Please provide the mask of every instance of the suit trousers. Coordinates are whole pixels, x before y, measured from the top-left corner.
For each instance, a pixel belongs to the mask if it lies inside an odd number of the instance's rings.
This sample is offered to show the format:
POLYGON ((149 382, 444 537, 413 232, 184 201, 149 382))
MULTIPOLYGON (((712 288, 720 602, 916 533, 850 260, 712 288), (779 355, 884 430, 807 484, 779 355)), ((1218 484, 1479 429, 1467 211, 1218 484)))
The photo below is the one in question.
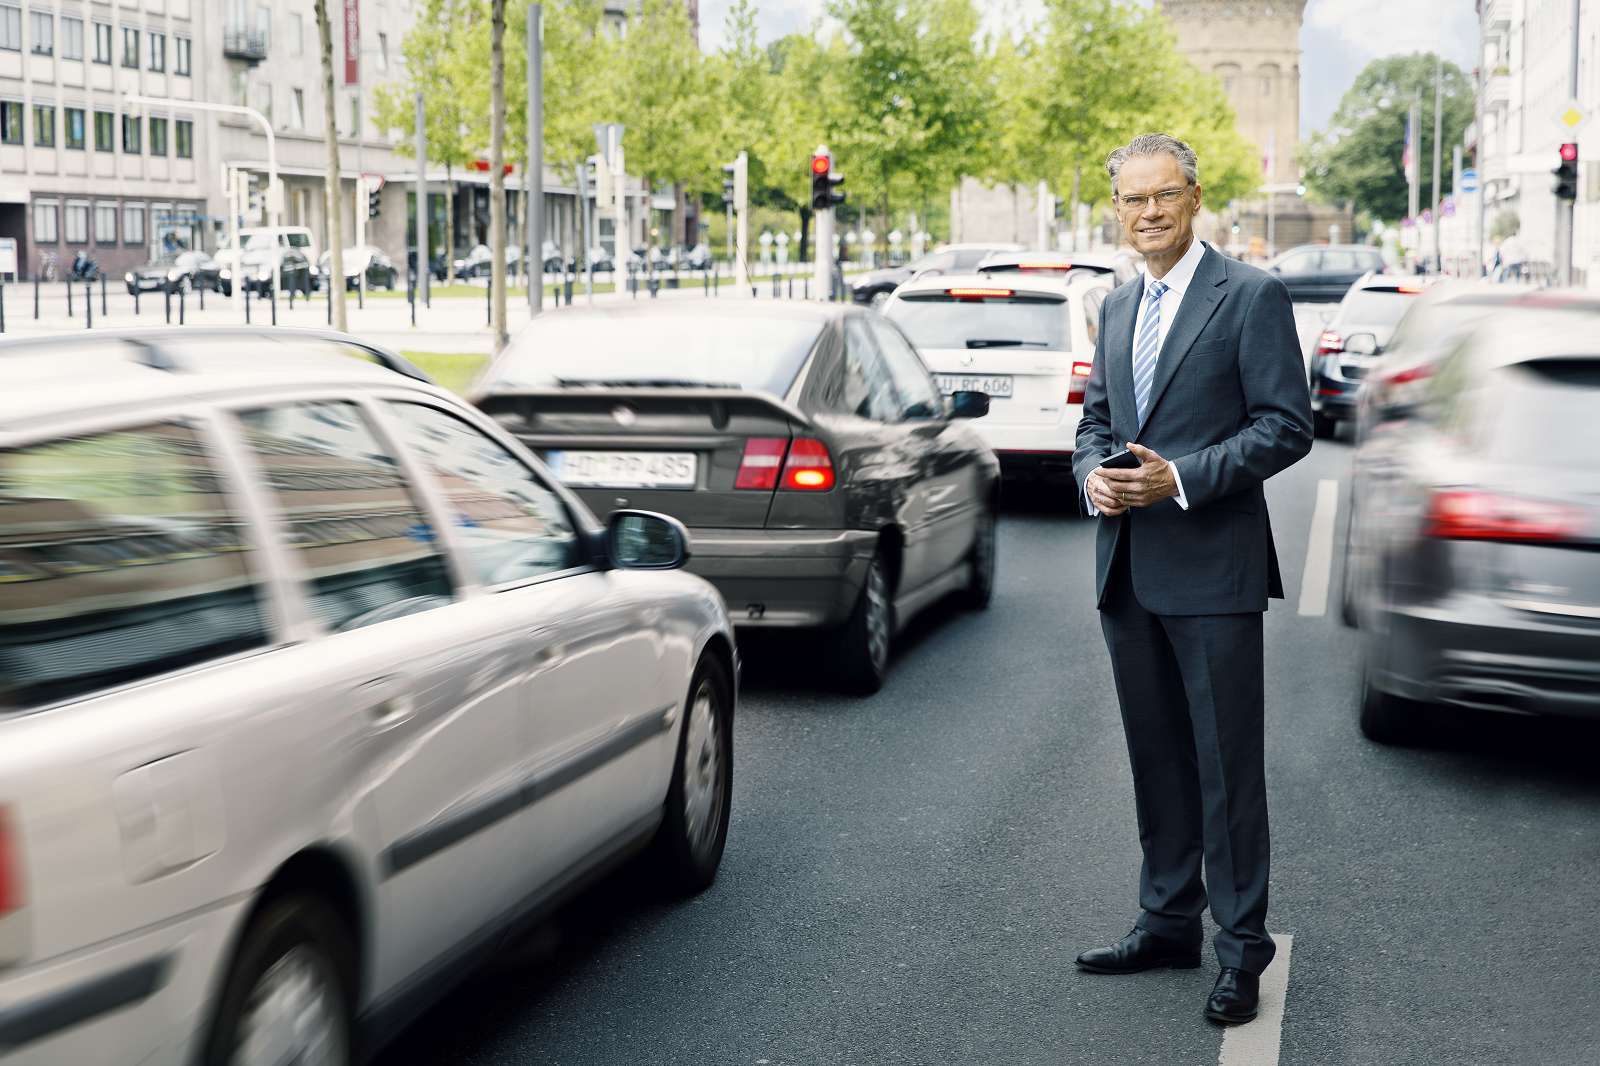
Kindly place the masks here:
POLYGON ((1140 605, 1133 586, 1128 545, 1134 522, 1124 529, 1112 563, 1102 617, 1129 750, 1143 860, 1139 894, 1141 910, 1137 925, 1157 935, 1196 945, 1202 937, 1202 916, 1208 904, 1219 929, 1214 948, 1220 965, 1260 975, 1272 959, 1276 947, 1264 928, 1268 901, 1269 841, 1264 765, 1263 613, 1182 616, 1153 614, 1140 605))

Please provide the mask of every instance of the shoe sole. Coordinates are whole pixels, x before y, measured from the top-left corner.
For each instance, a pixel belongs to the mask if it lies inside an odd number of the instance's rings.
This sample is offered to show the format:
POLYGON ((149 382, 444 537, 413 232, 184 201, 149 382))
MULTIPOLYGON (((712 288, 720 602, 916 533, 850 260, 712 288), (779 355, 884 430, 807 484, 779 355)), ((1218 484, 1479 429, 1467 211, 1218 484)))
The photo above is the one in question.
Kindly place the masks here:
POLYGON ((1079 961, 1074 961, 1079 969, 1091 973, 1107 975, 1127 975, 1159 969, 1195 969, 1201 966, 1201 958, 1197 955, 1191 959, 1183 958, 1157 962, 1134 968, 1112 968, 1099 966, 1079 961))
POLYGON ((1236 1025, 1243 1024, 1253 1021, 1257 1016, 1257 1012, 1253 1012, 1247 1016, 1241 1015, 1230 1015, 1206 1009, 1205 1015, 1208 1020, 1221 1025, 1236 1025))

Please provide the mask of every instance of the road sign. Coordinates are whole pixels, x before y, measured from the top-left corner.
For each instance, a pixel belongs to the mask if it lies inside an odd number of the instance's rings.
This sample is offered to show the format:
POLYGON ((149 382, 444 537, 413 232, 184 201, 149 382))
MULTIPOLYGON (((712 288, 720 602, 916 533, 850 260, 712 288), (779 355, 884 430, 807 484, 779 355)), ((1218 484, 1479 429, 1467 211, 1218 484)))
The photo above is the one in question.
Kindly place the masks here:
POLYGON ((17 242, 15 238, 0 238, 0 275, 11 275, 14 279, 18 272, 17 255, 17 242))
POLYGON ((1459 179, 1459 188, 1462 193, 1472 193, 1478 190, 1478 173, 1473 167, 1462 170, 1459 179))
POLYGON ((1589 117, 1582 105, 1576 98, 1571 98, 1562 104, 1555 117, 1558 127, 1569 134, 1574 135, 1587 123, 1589 117))

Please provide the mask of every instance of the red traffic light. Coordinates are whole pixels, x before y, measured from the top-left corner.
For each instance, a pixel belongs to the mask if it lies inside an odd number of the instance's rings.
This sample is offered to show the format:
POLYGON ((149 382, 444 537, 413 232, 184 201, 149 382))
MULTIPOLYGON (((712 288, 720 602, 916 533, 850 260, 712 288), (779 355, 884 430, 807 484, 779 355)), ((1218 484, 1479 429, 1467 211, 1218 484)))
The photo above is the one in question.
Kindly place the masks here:
POLYGON ((1572 162, 1578 160, 1578 144, 1569 142, 1561 144, 1559 150, 1561 159, 1566 162, 1572 162))
POLYGON ((831 167, 831 158, 826 155, 819 154, 813 156, 811 160, 811 170, 813 174, 819 175, 828 173, 831 167))

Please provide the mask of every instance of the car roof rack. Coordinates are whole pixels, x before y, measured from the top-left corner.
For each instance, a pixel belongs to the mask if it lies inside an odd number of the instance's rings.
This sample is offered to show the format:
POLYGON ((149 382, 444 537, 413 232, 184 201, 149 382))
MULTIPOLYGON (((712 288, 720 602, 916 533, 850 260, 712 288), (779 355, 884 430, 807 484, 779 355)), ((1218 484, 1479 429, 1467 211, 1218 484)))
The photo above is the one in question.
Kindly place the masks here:
MULTIPOLYGON (((270 340, 303 339, 331 342, 359 349, 387 370, 426 384, 436 384, 428 375, 402 356, 385 347, 336 330, 316 327, 218 326, 185 326, 118 330, 98 330, 86 336, 93 341, 120 340, 136 349, 135 361, 150 368, 175 373, 193 369, 185 355, 176 354, 168 342, 208 337, 257 337, 270 340)), ((85 333, 74 332, 68 334, 0 340, 0 355, 24 349, 47 347, 85 338, 85 333)))

